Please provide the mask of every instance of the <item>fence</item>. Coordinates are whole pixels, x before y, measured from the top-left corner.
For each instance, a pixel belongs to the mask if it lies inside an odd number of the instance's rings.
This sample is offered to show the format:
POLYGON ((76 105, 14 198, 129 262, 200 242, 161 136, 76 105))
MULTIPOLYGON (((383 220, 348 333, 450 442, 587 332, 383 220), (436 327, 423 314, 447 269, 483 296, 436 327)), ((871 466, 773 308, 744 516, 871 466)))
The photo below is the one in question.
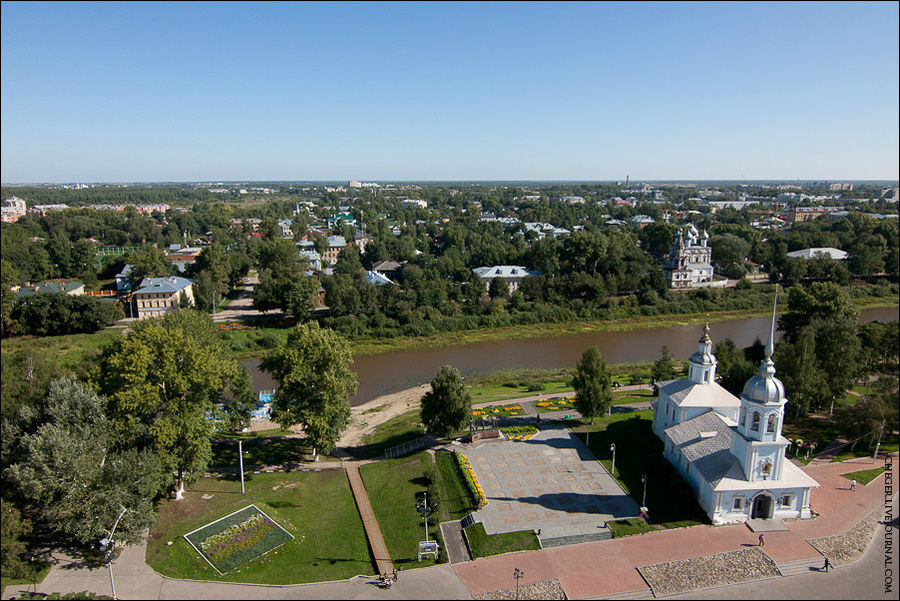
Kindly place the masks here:
POLYGON ((385 459, 400 457, 411 453, 430 445, 433 439, 432 437, 426 435, 420 438, 405 442, 390 448, 385 451, 385 459))

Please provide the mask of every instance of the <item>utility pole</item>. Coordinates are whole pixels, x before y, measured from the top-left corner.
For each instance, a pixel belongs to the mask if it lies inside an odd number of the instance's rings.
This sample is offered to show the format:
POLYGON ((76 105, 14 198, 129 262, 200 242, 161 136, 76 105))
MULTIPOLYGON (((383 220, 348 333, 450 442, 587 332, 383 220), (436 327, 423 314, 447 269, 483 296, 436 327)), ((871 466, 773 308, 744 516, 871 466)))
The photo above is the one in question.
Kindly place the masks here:
POLYGON ((241 483, 241 493, 243 494, 245 493, 244 476, 243 464, 242 455, 242 440, 238 439, 239 449, 239 464, 241 483))

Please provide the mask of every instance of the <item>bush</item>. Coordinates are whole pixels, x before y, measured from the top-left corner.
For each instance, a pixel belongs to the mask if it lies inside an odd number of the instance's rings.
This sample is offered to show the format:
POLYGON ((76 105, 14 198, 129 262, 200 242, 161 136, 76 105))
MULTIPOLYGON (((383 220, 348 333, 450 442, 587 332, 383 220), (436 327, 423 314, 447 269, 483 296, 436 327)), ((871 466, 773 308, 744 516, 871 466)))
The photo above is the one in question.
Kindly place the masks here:
POLYGON ((540 381, 537 381, 528 383, 526 387, 527 391, 532 392, 544 390, 546 387, 545 383, 540 381))

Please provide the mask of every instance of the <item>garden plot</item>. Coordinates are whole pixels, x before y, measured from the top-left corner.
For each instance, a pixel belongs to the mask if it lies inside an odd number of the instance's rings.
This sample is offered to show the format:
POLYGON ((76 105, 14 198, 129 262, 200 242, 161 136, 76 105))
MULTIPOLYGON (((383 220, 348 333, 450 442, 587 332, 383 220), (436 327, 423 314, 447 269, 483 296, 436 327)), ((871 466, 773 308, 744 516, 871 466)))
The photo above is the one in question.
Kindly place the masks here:
POLYGON ((261 511, 254 504, 223 517, 183 536, 189 544, 221 574, 225 573, 262 555, 295 538, 261 511))

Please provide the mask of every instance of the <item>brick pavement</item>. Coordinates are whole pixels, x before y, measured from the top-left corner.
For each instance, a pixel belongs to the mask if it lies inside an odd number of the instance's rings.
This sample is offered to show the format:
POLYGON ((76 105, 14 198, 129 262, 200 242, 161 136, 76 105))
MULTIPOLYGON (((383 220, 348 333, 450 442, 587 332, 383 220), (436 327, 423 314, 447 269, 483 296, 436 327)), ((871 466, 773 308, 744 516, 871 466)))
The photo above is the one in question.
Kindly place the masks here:
MULTIPOLYGON (((646 584, 635 568, 640 566, 701 556, 753 546, 757 537, 743 524, 716 527, 704 526, 654 532, 619 539, 525 552, 454 565, 455 570, 473 595, 495 590, 518 568, 526 573, 523 584, 558 576, 570 599, 615 594, 646 588, 646 584)), ((822 485, 812 493, 811 506, 822 515, 814 520, 796 520, 785 522, 791 530, 767 533, 765 552, 778 563, 821 556, 806 540, 840 533, 851 527, 873 509, 881 504, 883 495, 882 476, 866 486, 850 492, 848 480, 841 478, 840 474, 873 467, 870 458, 839 463, 807 466, 804 470, 822 485)))

